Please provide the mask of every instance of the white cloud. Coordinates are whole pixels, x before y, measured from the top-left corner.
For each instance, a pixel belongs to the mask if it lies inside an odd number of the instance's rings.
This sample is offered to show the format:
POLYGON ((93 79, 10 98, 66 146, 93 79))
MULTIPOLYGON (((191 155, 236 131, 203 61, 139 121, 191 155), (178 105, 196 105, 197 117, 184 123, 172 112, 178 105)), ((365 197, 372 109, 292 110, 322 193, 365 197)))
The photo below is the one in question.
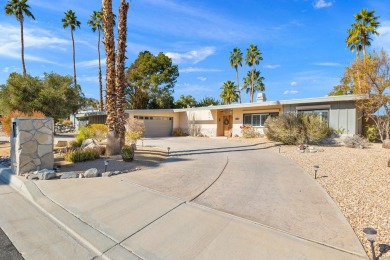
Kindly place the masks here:
MULTIPOLYGON (((77 66, 80 67, 87 68, 94 67, 98 67, 98 63, 99 61, 98 59, 94 59, 94 60, 85 61, 77 63, 77 66)), ((105 60, 105 58, 102 58, 101 61, 101 66, 105 66, 106 65, 105 60)))
POLYGON ((317 62, 319 63, 314 63, 314 65, 321 66, 325 66, 336 67, 343 66, 339 63, 331 62, 317 62))
POLYGON ((188 93, 186 94, 193 92, 212 92, 213 90, 213 89, 207 86, 185 83, 183 84, 177 84, 175 89, 175 93, 188 93))
POLYGON ((211 69, 195 67, 187 67, 189 68, 179 69, 179 72, 184 73, 203 72, 220 72, 223 70, 217 69, 211 69))
POLYGON ((282 65, 277 64, 273 65, 269 64, 268 65, 264 65, 263 67, 269 69, 275 69, 281 66, 282 65))
POLYGON ((326 8, 332 6, 332 2, 328 2, 325 0, 317 0, 316 2, 315 0, 314 7, 316 9, 326 8))
POLYGON ((287 90, 283 92, 284 95, 288 95, 289 94, 294 95, 298 93, 298 91, 296 90, 287 90))
POLYGON ((185 63, 189 62, 190 63, 195 64, 205 59, 209 56, 214 54, 217 48, 213 47, 205 47, 198 49, 183 53, 170 52, 164 53, 169 57, 170 57, 175 64, 185 63))
POLYGON ((299 84, 295 81, 294 81, 290 83, 291 86, 295 86, 299 84))
POLYGON ((377 51, 383 49, 388 53, 390 53, 390 21, 388 20, 384 20, 386 21, 381 22, 381 26, 378 28, 379 36, 374 38, 372 45, 377 51))
POLYGON ((199 76, 201 77, 197 77, 198 80, 203 81, 203 82, 207 80, 207 78, 205 77, 199 76))

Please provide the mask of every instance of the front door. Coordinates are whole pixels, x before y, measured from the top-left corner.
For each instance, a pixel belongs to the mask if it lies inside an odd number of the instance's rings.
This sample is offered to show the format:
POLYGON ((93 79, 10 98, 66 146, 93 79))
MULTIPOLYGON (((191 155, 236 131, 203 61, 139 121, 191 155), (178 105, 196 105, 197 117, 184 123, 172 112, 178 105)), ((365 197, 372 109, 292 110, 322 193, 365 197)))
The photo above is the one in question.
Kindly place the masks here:
POLYGON ((223 119, 223 135, 227 137, 231 137, 232 135, 232 115, 227 115, 225 116, 224 114, 223 119))

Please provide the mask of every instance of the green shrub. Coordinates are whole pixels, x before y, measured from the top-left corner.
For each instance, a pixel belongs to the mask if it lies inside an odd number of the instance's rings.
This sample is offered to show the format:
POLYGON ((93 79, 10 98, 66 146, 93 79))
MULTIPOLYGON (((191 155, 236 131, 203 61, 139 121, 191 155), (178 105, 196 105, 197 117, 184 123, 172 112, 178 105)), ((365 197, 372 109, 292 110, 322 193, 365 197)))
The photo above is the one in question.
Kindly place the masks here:
POLYGON ((100 142, 105 139, 107 138, 108 130, 108 126, 107 126, 103 124, 92 124, 88 126, 89 128, 90 133, 92 134, 92 138, 95 139, 100 142))
POLYGON ((245 138, 255 138, 260 137, 260 133, 257 129, 250 125, 245 125, 240 127, 241 129, 242 137, 245 138))
POLYGON ((363 135, 367 140, 371 142, 376 142, 374 141, 380 140, 380 136, 377 128, 376 125, 372 124, 368 125, 366 125, 363 130, 363 135))
POLYGON ((81 127, 80 127, 79 131, 75 137, 76 140, 75 141, 74 146, 76 147, 80 147, 83 141, 87 139, 93 138, 93 134, 89 127, 87 126, 83 126, 81 127))
POLYGON ((131 146, 126 145, 122 147, 121 152, 122 159, 125 161, 132 161, 134 158, 134 150, 132 146, 131 146))
POLYGON ((98 150, 90 148, 89 148, 82 150, 78 149, 72 150, 67 151, 64 157, 66 161, 75 162, 81 162, 90 160, 94 160, 100 158, 100 153, 98 150))
POLYGON ((173 131, 173 136, 177 137, 180 136, 188 136, 188 134, 184 132, 181 128, 175 128, 173 131))
POLYGON ((313 114, 293 113, 288 113, 275 117, 268 117, 266 121, 264 130, 266 137, 270 140, 292 145, 307 143, 316 143, 327 137, 329 137, 331 133, 331 130, 328 126, 327 122, 321 120, 319 116, 313 114))
POLYGON ((132 142, 132 141, 136 143, 141 137, 142 139, 143 133, 141 132, 133 131, 129 131, 127 132, 126 133, 126 138, 129 139, 130 142, 132 142))

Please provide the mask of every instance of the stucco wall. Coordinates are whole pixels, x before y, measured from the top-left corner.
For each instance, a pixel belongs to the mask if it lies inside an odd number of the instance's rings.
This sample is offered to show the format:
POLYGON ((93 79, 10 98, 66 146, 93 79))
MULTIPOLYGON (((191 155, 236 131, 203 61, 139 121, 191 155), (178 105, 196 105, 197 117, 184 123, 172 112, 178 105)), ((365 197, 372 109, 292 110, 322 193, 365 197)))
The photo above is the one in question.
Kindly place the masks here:
POLYGON ((212 110, 206 109, 208 110, 198 110, 182 112, 180 114, 180 128, 184 131, 193 136, 201 134, 211 137, 216 136, 217 126, 217 110, 212 110))

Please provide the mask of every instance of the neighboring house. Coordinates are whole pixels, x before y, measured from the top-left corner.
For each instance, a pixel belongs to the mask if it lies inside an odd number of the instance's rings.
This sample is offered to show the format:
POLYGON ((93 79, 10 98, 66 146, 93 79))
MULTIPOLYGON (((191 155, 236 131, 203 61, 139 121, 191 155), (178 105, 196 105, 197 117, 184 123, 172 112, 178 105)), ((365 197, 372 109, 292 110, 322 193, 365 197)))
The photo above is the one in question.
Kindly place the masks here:
MULTIPOLYGON (((362 133, 362 118, 361 113, 356 107, 356 101, 366 98, 365 96, 357 95, 332 96, 276 101, 265 101, 265 97, 262 93, 258 98, 257 102, 251 103, 176 109, 144 110, 125 110, 129 117, 134 117, 144 121, 145 125, 145 137, 155 137, 172 136, 174 128, 179 128, 191 135, 195 135, 202 134, 210 137, 221 136, 241 136, 241 126, 246 125, 251 125, 263 132, 264 124, 268 116, 276 116, 283 113, 294 112, 312 113, 317 114, 324 120, 328 122, 330 127, 349 135, 358 134, 362 133)), ((80 119, 85 119, 84 123, 104 123, 106 116, 104 112, 86 112, 73 115, 76 128, 80 119)))

